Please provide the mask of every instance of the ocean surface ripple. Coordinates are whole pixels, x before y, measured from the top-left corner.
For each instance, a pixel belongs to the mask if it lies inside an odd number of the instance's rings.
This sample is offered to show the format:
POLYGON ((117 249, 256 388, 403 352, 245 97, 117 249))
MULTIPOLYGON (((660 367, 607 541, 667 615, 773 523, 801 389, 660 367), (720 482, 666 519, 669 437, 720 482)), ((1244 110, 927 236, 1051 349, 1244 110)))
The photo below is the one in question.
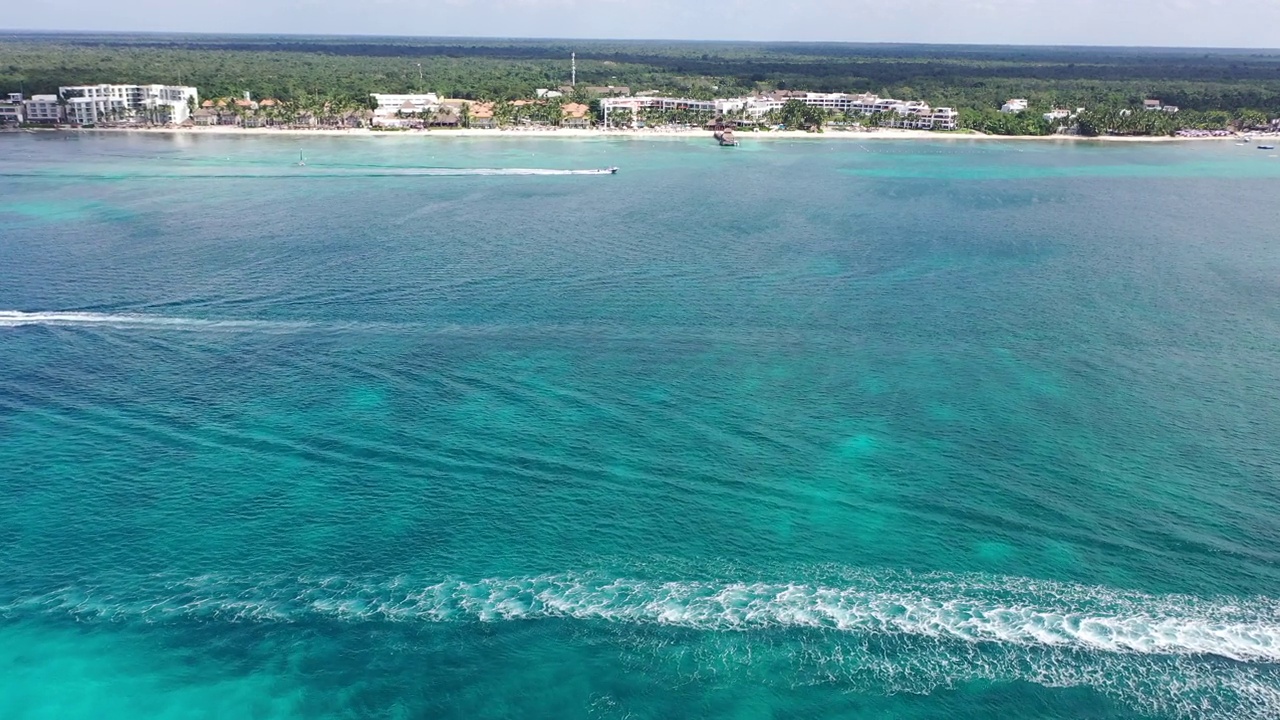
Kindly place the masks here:
POLYGON ((1275 250, 1280 164, 1228 144, 1096 144, 751 142, 729 150, 696 141, 161 136, 152 134, 22 133, 6 137, 0 211, 0 720, 259 718, 875 718, 1183 720, 1280 718, 1280 256, 1275 250), (581 168, 622 168, 594 181, 581 168))

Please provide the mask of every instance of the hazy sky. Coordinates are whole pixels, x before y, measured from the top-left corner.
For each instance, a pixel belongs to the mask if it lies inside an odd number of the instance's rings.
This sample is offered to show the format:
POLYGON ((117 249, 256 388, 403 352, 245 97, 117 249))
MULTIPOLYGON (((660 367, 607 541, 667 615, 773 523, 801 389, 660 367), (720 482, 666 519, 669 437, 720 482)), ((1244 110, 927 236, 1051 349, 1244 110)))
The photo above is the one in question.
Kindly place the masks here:
POLYGON ((0 27, 14 29, 359 34, 466 36, 783 40, 806 40, 1023 44, 1077 44, 1260 47, 1280 47, 1280 0, 717 0, 347 0, 210 0, 199 2, 164 0, 29 0, 9 3, 0 20, 0 27))

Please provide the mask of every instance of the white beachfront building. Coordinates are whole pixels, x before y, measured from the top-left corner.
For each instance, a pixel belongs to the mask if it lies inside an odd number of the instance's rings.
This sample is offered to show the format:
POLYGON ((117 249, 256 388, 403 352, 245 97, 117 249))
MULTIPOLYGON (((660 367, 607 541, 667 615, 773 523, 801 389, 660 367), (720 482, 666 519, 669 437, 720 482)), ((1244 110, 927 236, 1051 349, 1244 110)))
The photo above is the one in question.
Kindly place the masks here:
POLYGON ((717 113, 717 101, 667 97, 647 96, 636 96, 634 97, 602 98, 600 104, 604 127, 609 128, 612 123, 610 115, 615 114, 620 110, 629 111, 633 119, 639 111, 648 109, 665 110, 687 110, 717 113))
POLYGON ((375 102, 375 108, 373 112, 372 124, 376 126, 397 126, 403 124, 402 118, 407 115, 419 115, 423 113, 437 111, 441 106, 441 98, 435 93, 388 94, 382 93, 370 93, 375 102))
POLYGON ((23 102, 25 121, 31 123, 54 124, 62 122, 63 115, 58 96, 50 94, 43 94, 33 96, 23 102))
POLYGON ((888 127, 933 130, 955 130, 958 125, 958 113, 952 108, 943 107, 933 108, 926 103, 918 101, 907 102, 870 94, 818 93, 780 93, 766 95, 712 100, 649 96, 602 98, 600 102, 605 127, 617 126, 616 116, 619 111, 628 111, 628 121, 641 111, 646 109, 669 110, 689 110, 709 112, 722 117, 738 117, 756 122, 772 111, 780 109, 791 99, 832 112, 868 115, 880 113, 890 115, 883 123, 888 127))
POLYGON ((112 120, 118 121, 142 117, 156 123, 171 124, 180 124, 190 117, 191 109, 198 100, 197 88, 188 86, 99 84, 80 86, 61 86, 58 93, 66 102, 66 119, 73 124, 89 125, 112 120))
POLYGON ((1028 109, 1029 104, 1026 99, 1010 99, 1001 107, 1000 112, 1002 113, 1013 114, 1022 112, 1028 109))
POLYGON ((883 122, 883 127, 924 130, 955 130, 958 126, 959 114, 955 109, 946 107, 932 108, 924 102, 908 103, 905 112, 897 111, 883 122))
POLYGON ((942 107, 934 108, 921 101, 904 101, 892 98, 883 98, 873 94, 779 92, 761 96, 716 100, 716 109, 719 114, 727 116, 739 116, 751 120, 758 121, 772 111, 782 108, 786 102, 794 100, 828 112, 858 115, 889 114, 884 124, 888 127, 935 130, 955 130, 958 125, 958 113, 952 108, 942 107))
POLYGON ((21 124, 24 120, 25 116, 24 107, 24 98, 22 93, 9 93, 6 101, 0 102, 0 125, 13 124, 21 124))

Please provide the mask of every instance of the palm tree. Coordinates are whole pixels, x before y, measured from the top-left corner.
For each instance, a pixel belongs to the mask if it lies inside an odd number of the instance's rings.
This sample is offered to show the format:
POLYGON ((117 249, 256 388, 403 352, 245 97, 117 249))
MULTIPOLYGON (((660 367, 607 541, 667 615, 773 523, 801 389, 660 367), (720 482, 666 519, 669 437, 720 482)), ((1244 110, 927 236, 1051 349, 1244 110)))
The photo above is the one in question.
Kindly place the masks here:
POLYGON ((554 101, 545 104, 544 109, 544 116, 546 121, 550 124, 557 127, 562 124, 564 117, 564 113, 562 103, 554 101))
POLYGON ((507 100, 503 99, 495 102, 493 108, 493 117, 495 125, 502 127, 508 126, 515 121, 515 107, 507 100))

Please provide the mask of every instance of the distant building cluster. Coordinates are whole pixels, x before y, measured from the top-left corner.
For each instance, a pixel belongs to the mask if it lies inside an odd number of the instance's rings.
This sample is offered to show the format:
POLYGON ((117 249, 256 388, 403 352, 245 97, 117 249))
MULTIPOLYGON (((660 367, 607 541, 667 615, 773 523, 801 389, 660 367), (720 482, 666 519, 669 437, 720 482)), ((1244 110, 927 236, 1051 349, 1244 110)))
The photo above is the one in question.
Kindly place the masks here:
POLYGON ((494 127, 494 104, 444 98, 435 93, 421 93, 399 94, 371 93, 373 108, 370 118, 371 127, 378 128, 456 127, 465 124, 478 128, 494 127))
POLYGON ((633 115, 643 110, 686 110, 707 112, 728 118, 740 118, 747 121, 760 122, 771 113, 782 109, 788 101, 797 101, 828 112, 867 116, 878 115, 882 117, 882 126, 928 130, 955 130, 958 126, 958 113, 955 109, 946 107, 933 108, 923 101, 904 101, 870 94, 822 93, 780 91, 772 93, 747 97, 705 100, 640 95, 633 97, 602 98, 600 102, 605 125, 610 125, 610 115, 619 111, 630 111, 633 115))
MULTIPOLYGON (((154 124, 235 125, 255 127, 273 124, 280 102, 274 99, 228 98, 199 101, 197 88, 184 86, 104 84, 60 87, 58 95, 38 95, 28 98, 12 92, 0 108, 0 124, 11 123, 96 125, 106 123, 150 122, 154 124)), ((628 124, 643 110, 685 110, 750 122, 760 122, 792 100, 833 113, 881 116, 882 126, 930 130, 955 130, 959 115, 953 108, 933 108, 922 101, 905 101, 868 94, 778 92, 747 97, 706 100, 660 96, 655 93, 630 94, 630 87, 603 86, 586 88, 587 94, 598 97, 605 127, 616 126, 619 111, 629 111, 628 124)), ((486 129, 497 125, 496 103, 443 98, 435 93, 371 93, 371 110, 346 110, 338 120, 343 126, 393 128, 466 126, 486 129)), ((538 90, 536 99, 507 102, 508 107, 518 109, 554 101, 561 107, 561 126, 580 128, 591 127, 595 121, 587 104, 564 102, 566 87, 559 90, 538 90)), ((304 114, 292 124, 315 124, 314 119, 304 114)))
POLYGON ((247 91, 241 98, 221 98, 204 100, 190 118, 192 124, 198 126, 237 125, 243 127, 268 127, 274 118, 273 111, 280 107, 280 102, 274 98, 253 99, 247 91))
POLYGON ((0 123, 60 124, 93 125, 106 122, 143 121, 158 124, 180 124, 189 118, 198 98, 197 88, 185 86, 100 84, 79 86, 62 86, 57 95, 47 94, 37 95, 27 98, 20 93, 10 93, 5 103, 0 103, 0 123))
MULTIPOLYGON (((1085 112, 1085 108, 1077 108, 1073 111, 1065 108, 1055 108, 1041 116, 1048 122, 1053 122, 1071 119, 1085 112)), ((1019 98, 1006 101, 1000 109, 1000 113, 1015 114, 1029 110, 1029 100, 1019 98)), ((1143 109, 1149 111, 1162 111, 1168 113, 1178 113, 1179 107, 1172 105, 1167 105, 1158 99, 1145 99, 1143 103, 1143 109)))
MULTIPOLYGON (((332 106, 304 107, 302 103, 285 103, 269 98, 254 100, 245 92, 244 97, 201 100, 196 87, 165 85, 96 84, 60 87, 57 94, 26 96, 12 92, 0 106, 0 124, 67 124, 87 126, 143 123, 165 125, 230 125, 260 127, 284 123, 291 126, 331 125, 393 129, 461 126, 489 128, 513 122, 532 125, 551 124, 574 128, 592 127, 597 119, 586 104, 566 101, 576 88, 538 89, 534 99, 497 103, 444 98, 435 93, 371 93, 370 109, 332 106), (559 112, 545 112, 550 105, 558 106, 559 112)), ((768 121, 791 100, 835 114, 877 116, 880 126, 928 130, 955 130, 958 126, 958 113, 950 107, 934 108, 922 101, 906 101, 869 94, 823 93, 781 91, 744 97, 705 100, 662 96, 655 92, 633 94, 627 86, 589 86, 576 89, 598 99, 604 128, 636 123, 641 111, 690 111, 731 121, 758 123, 768 121)))

